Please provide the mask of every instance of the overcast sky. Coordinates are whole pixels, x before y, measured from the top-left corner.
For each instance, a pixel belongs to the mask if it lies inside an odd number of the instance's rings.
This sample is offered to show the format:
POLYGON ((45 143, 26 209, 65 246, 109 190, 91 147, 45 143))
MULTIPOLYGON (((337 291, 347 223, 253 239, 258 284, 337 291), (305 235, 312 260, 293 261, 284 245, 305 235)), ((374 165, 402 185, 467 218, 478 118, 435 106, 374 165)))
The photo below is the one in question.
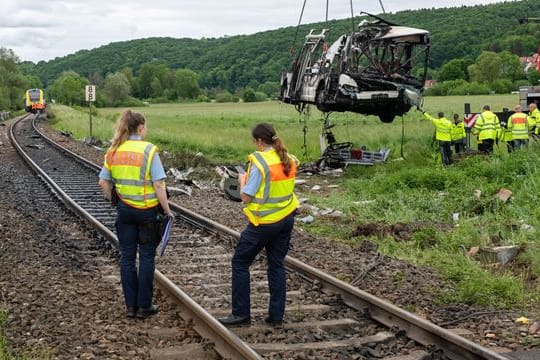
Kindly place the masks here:
MULTIPOLYGON (((219 37, 243 34, 248 34, 290 26, 296 26, 304 0, 129 0, 86 0, 51 0, 26 2, 18 0, 2 0, 0 7, 0 47, 11 49, 22 59, 35 62, 52 59, 70 54, 82 49, 91 49, 113 42, 152 37, 199 38, 219 37)), ((395 12, 408 9, 439 7, 449 7, 495 3, 503 0, 406 0, 359 1, 352 1, 354 14, 358 15, 361 10, 375 14, 382 13, 381 2, 386 12, 395 12)), ((302 23, 325 21, 326 1, 320 0, 307 1, 302 23)), ((329 1, 329 19, 342 19, 351 16, 350 1, 342 0, 329 1)))

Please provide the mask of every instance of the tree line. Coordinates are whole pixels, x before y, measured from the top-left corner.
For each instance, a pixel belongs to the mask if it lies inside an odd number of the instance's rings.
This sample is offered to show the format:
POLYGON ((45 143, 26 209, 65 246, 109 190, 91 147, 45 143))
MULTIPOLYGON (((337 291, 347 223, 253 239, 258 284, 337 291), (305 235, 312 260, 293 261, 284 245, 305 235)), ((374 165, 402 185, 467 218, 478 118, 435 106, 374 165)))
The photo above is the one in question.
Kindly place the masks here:
MULTIPOLYGON (((98 86, 98 105, 123 105, 145 101, 211 100, 222 101, 236 101, 241 98, 251 101, 275 97, 279 90, 279 78, 292 62, 291 48, 298 50, 310 29, 330 28, 329 43, 344 33, 352 31, 362 17, 351 19, 335 20, 278 29, 250 35, 198 39, 150 38, 113 43, 91 50, 82 50, 68 56, 48 61, 18 63, 18 68, 25 78, 39 79, 42 85, 55 100, 67 103, 82 102, 84 85, 92 83, 98 86)), ((424 9, 384 14, 380 16, 393 23, 429 30, 432 42, 430 60, 429 78, 439 80, 439 86, 429 91, 435 95, 462 93, 506 92, 520 83, 535 81, 534 74, 523 74, 518 65, 520 56, 529 56, 537 50, 540 39, 540 24, 518 24, 519 17, 540 17, 540 1, 526 0, 487 5, 440 9, 424 9), (497 67, 493 80, 487 71, 486 66, 497 67)))

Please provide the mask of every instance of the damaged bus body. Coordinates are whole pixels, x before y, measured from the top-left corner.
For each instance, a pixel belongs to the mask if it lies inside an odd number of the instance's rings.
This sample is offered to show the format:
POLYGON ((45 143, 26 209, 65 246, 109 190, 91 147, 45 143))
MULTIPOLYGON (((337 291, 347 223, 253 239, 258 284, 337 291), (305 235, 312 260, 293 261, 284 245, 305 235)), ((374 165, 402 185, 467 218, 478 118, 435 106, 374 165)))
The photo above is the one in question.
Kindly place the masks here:
POLYGON ((429 33, 425 30, 394 25, 370 14, 378 20, 371 22, 365 20, 360 24, 357 31, 340 36, 329 48, 325 41, 329 30, 324 30, 317 34, 312 30, 306 37, 306 41, 293 62, 290 70, 281 77, 281 100, 294 105, 315 104, 321 112, 348 111, 369 115, 377 115, 382 122, 391 123, 395 116, 404 115, 411 107, 421 105, 430 47, 429 33))

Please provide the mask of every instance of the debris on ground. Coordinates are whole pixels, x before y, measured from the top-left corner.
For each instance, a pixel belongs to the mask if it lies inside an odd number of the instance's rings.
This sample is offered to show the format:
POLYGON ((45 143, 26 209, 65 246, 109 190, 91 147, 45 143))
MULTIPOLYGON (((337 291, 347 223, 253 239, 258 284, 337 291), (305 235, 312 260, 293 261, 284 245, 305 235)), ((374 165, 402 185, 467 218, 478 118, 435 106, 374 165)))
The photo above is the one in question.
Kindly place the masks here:
POLYGON ((504 188, 501 188, 497 194, 496 196, 505 204, 512 195, 512 191, 509 190, 504 188))
POLYGON ((504 266, 515 258, 518 254, 520 250, 520 246, 510 245, 508 246, 503 246, 480 248, 478 254, 482 263, 489 264, 499 263, 504 266))

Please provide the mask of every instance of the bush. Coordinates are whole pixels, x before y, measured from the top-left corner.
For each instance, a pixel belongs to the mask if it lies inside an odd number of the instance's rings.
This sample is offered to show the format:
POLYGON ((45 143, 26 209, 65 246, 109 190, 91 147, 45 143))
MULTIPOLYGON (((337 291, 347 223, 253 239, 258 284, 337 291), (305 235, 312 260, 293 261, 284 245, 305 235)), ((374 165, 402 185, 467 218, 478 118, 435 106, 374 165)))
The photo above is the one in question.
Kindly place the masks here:
POLYGON ((498 79, 494 81, 490 84, 490 86, 491 90, 498 94, 507 94, 511 92, 513 87, 512 83, 510 80, 506 79, 498 79))
POLYGON ((263 101, 267 101, 267 96, 264 92, 260 92, 259 91, 255 92, 255 101, 259 101, 257 102, 263 101))
POLYGON ((199 94, 196 99, 196 102, 210 102, 210 101, 209 97, 203 94, 199 94))
POLYGON ((483 84, 476 82, 472 82, 468 85, 467 89, 468 91, 465 95, 485 95, 490 93, 489 87, 485 84, 483 84))
POLYGON ((244 102, 256 102, 257 100, 256 95, 253 89, 249 88, 247 88, 244 92, 242 97, 244 102))
POLYGON ((233 95, 229 92, 227 91, 222 91, 224 92, 217 93, 216 96, 216 102, 222 103, 231 102, 235 102, 234 99, 233 95))

